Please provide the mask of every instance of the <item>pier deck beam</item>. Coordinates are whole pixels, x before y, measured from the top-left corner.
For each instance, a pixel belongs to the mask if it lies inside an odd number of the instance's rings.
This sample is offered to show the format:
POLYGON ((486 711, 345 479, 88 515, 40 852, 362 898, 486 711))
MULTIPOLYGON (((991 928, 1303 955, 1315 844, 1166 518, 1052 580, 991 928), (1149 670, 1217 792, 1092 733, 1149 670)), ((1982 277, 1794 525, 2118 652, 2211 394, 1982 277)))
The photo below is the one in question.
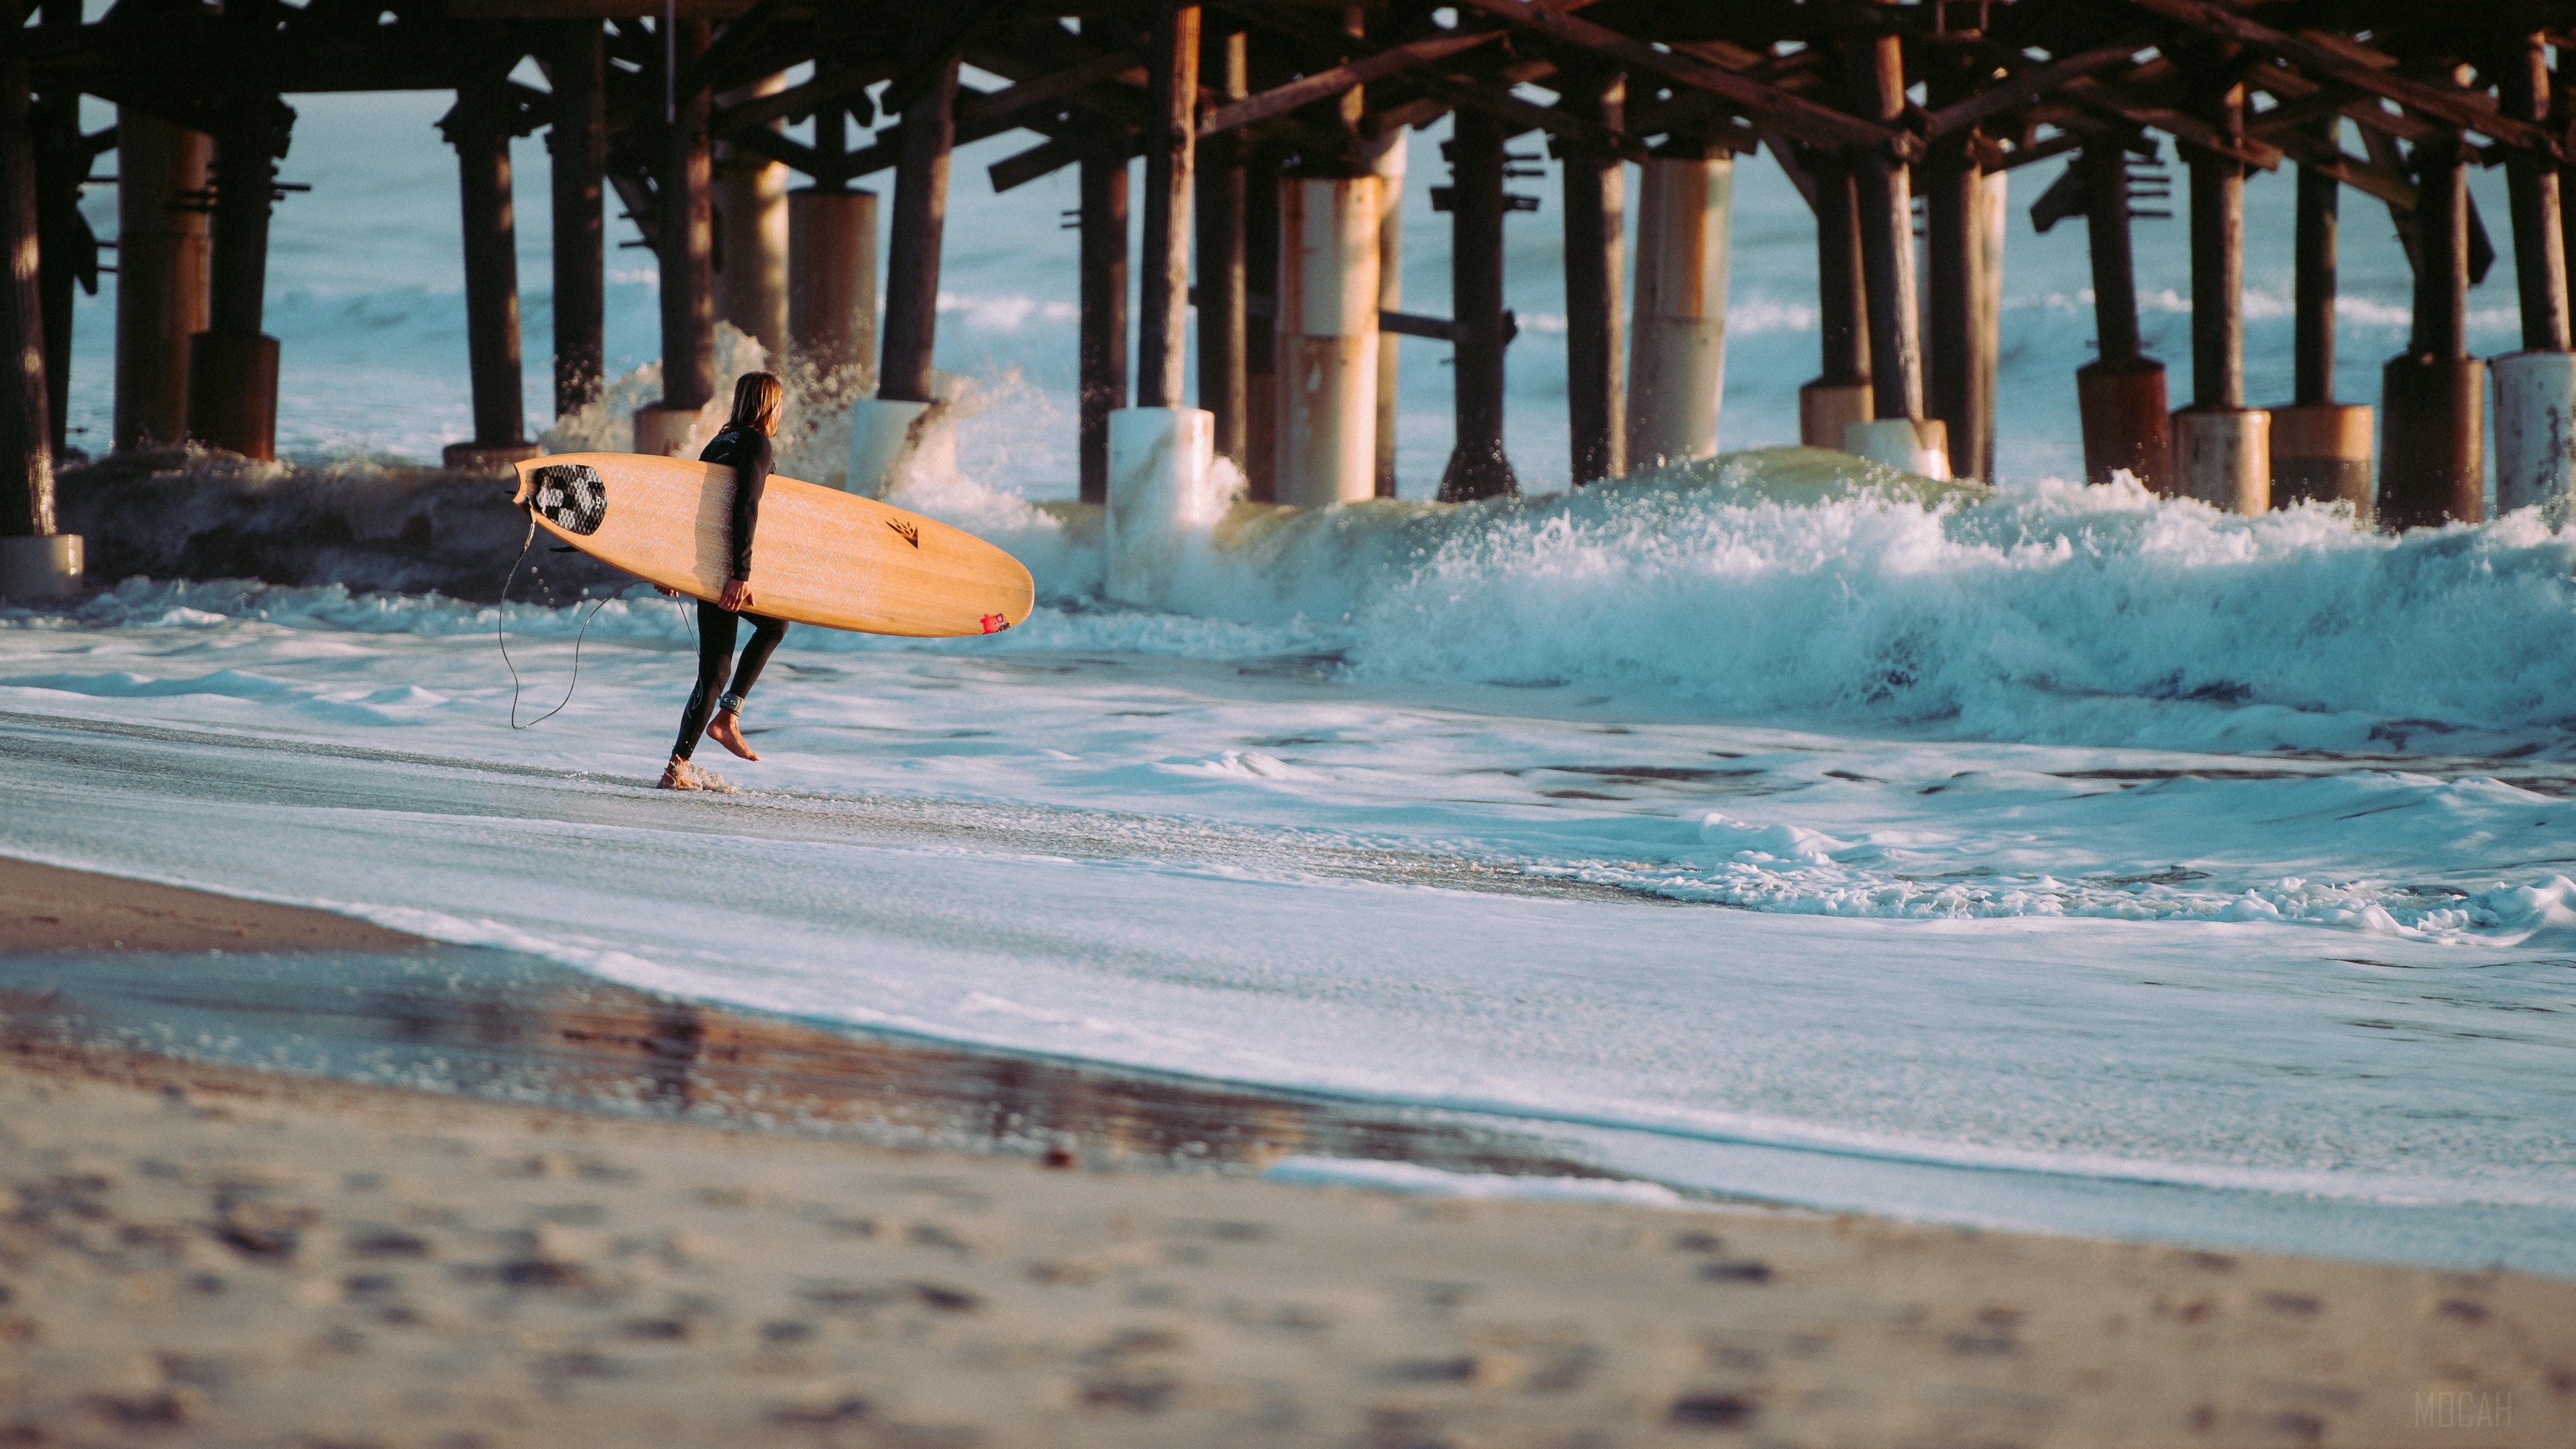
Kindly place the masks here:
POLYGON ((1128 405, 1127 311, 1129 256, 1129 166, 1125 157, 1113 154, 1084 158, 1079 164, 1079 253, 1078 408, 1080 495, 1083 502, 1104 503, 1108 500, 1108 420, 1111 413, 1128 405))
MULTIPOLYGON (((2224 510, 2250 515, 2268 510, 2271 500, 2269 411, 2245 406, 2243 350, 2243 162, 2215 152, 2187 147, 2185 156, 2190 178, 2190 239, 2192 294, 2193 405, 2176 413, 2172 425, 2173 495, 2193 497, 2224 510)), ((2218 106, 2217 128, 2228 137, 2242 137, 2246 92, 2242 84, 2229 89, 2218 106)))
POLYGON ((1730 156, 1689 143, 1669 145, 1643 167, 1635 309, 1630 338, 1627 458, 1634 469, 1715 455, 1723 388, 1733 162, 1730 156))
MULTIPOLYGON (((2338 292, 2339 180, 2316 167, 2303 164, 2297 168, 2294 298, 2294 402, 2274 409, 2270 444, 2275 506, 2302 500, 2346 503, 2363 522, 2372 518, 2373 409, 2368 405, 2334 402, 2334 311, 2338 292)), ((2341 125, 2339 118, 2322 124, 2325 140, 2333 140, 2341 125)))
MULTIPOLYGON (((639 409, 635 416, 635 451, 662 456, 687 453, 697 416, 715 394, 713 262, 712 165, 708 134, 709 97, 702 85, 674 92, 672 118, 656 207, 664 395, 660 403, 639 409)), ((670 52, 683 75, 704 52, 709 42, 709 21, 682 16, 675 21, 670 52)))
MULTIPOLYGON (((783 365, 787 352, 789 218, 787 209, 788 167, 744 148, 727 143, 714 158, 715 196, 713 204, 718 238, 714 270, 721 318, 760 344, 772 371, 783 365)), ((719 99, 727 103, 746 101, 785 89, 784 73, 772 75, 719 99)))
POLYGON ((574 416, 597 400, 604 384, 604 185, 606 150, 604 37, 598 20, 560 21, 551 58, 553 109, 549 140, 551 194, 554 362, 554 410, 557 417, 574 416))
POLYGON ((213 164, 215 203, 211 240, 208 329, 190 339, 187 433, 210 446, 264 461, 275 456, 279 343, 262 334, 265 270, 277 159, 283 154, 294 113, 273 95, 252 95, 233 101, 219 123, 213 164))
MULTIPOLYGON (((2570 321, 2559 174, 2549 159, 2516 149, 2506 157, 2524 350, 2492 359, 2496 404, 2497 506, 2500 513, 2538 504, 2564 511, 2576 497, 2576 354, 2570 354, 2570 321)), ((2517 37, 2499 79, 2504 113, 2537 124, 2550 120, 2550 78, 2543 59, 2544 35, 2517 37)))
POLYGON ((1457 328, 1453 364, 1455 444, 1443 472, 1439 497, 1453 502, 1514 494, 1519 487, 1503 445, 1505 350, 1503 290, 1504 140, 1500 123, 1480 108, 1461 108, 1453 113, 1453 137, 1448 146, 1452 177, 1446 204, 1452 220, 1452 316, 1457 328))
POLYGON ((2085 145, 2076 164, 2083 168, 2090 267, 2094 286, 2098 359, 2077 369, 2077 380, 2087 482, 2102 484, 2124 469, 2148 486, 2161 489, 2169 485, 2171 442, 2165 364, 2143 354, 2137 309, 2126 154, 2119 142, 2107 140, 2085 145))
MULTIPOLYGON (((1624 161, 1619 157, 1568 141, 1559 146, 1563 188, 1562 212, 1568 328, 1568 393, 1571 481, 1577 486, 1623 475, 1626 471, 1626 392, 1624 368, 1625 214, 1624 161)), ((1604 81, 1576 84, 1563 101, 1565 107, 1615 130, 1623 128, 1625 80, 1613 74, 1604 81)))
POLYGON ((117 158, 119 196, 117 326, 113 445, 119 451, 174 445, 186 437, 186 361, 190 337, 208 327, 209 216, 203 205, 212 150, 212 138, 126 107, 119 111, 117 158))
POLYGON ((1369 174, 1345 178, 1302 176, 1283 180, 1280 191, 1279 406, 1275 484, 1278 502, 1308 506, 1365 500, 1374 496, 1381 197, 1382 178, 1369 174))
POLYGON ((2458 138, 2446 136, 2416 144, 2415 269, 2413 332, 2408 351, 2384 364, 2379 520, 2397 530, 2452 521, 2477 522, 2484 518, 2483 415, 2484 363, 2465 355, 2468 230, 2466 184, 2458 138))
MULTIPOLYGON (((1195 210, 1198 287, 1198 401, 1212 415, 1212 450, 1243 468, 1247 458, 1246 178, 1240 133, 1228 131, 1206 139, 1197 157, 1195 210)), ((1239 29, 1202 36, 1202 80, 1221 103, 1248 95, 1247 36, 1239 29)))
POLYGON ((1866 272, 1860 235, 1857 193, 1851 170, 1841 154, 1807 147, 1800 155, 1815 183, 1814 213, 1817 231, 1818 307, 1821 375, 1800 388, 1800 436, 1804 445, 1833 449, 1843 448, 1846 429, 1876 416, 1870 369, 1866 272))
POLYGON ((506 78, 496 73, 460 89, 457 104, 443 127, 459 158, 469 370, 474 438, 445 448, 442 462, 449 468, 487 470, 536 454, 524 436, 523 376, 506 78))

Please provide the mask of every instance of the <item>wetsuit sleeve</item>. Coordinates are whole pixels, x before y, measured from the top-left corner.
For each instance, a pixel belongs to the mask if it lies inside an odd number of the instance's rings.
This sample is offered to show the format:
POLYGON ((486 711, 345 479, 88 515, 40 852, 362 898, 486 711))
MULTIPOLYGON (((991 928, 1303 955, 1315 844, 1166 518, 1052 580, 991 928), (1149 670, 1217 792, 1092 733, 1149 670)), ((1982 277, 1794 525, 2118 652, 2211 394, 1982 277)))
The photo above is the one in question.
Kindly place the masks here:
POLYGON ((773 449, 769 439, 755 434, 748 441, 750 446, 736 450, 743 455, 735 465, 735 487, 731 517, 732 578, 747 582, 752 564, 752 544, 760 507, 771 468, 773 449))

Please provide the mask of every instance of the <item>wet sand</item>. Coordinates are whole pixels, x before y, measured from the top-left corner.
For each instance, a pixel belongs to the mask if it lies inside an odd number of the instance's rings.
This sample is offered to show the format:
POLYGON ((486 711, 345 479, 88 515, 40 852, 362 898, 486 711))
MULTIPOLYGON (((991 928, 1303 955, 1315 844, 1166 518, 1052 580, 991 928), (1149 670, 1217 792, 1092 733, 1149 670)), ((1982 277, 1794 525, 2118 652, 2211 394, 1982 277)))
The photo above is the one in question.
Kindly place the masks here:
MULTIPOLYGON (((1314 1104, 1028 1063, 1016 1130, 987 1102, 985 1151, 934 1151, 850 1138, 859 1127, 948 1141, 966 1100, 1012 1078, 992 1060, 709 1011, 670 1078, 698 1099, 624 1101, 606 1082, 651 1080, 647 1029, 519 1081, 536 1104, 278 1073, 134 1050, 109 1023, 146 993, 82 995, 85 973, 175 984, 243 954, 271 963, 232 980, 288 1023, 373 1019, 326 1003, 281 960, 416 961, 430 944, 213 899, 0 862, 0 942, 50 962, 58 984, 0 1000, 0 1442, 274 1444, 1356 1445, 1883 1444, 2565 1444, 2576 1438, 2576 1283, 1978 1232, 1766 1210, 1411 1199, 1281 1186, 1250 1175, 1268 1155, 1320 1147, 1543 1170, 1543 1149, 1444 1123, 1368 1123, 1314 1104), (747 1094, 772 1077, 821 1106, 760 1132, 747 1094)), ((607 988, 566 1016, 494 1025, 491 1056, 541 1058, 563 1031, 675 1006, 607 988)), ((449 1025, 477 1020, 470 988, 449 1025)))

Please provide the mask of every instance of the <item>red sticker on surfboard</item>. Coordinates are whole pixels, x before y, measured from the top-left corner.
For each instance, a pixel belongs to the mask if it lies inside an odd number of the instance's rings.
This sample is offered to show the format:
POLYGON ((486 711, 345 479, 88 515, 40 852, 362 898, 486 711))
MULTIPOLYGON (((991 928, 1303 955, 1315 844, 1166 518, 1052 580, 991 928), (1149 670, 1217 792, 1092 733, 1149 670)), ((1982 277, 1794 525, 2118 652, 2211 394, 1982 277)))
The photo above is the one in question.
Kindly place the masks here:
POLYGON ((980 617, 982 632, 987 635, 1007 629, 1010 625, 1005 616, 1000 614, 988 614, 980 617))

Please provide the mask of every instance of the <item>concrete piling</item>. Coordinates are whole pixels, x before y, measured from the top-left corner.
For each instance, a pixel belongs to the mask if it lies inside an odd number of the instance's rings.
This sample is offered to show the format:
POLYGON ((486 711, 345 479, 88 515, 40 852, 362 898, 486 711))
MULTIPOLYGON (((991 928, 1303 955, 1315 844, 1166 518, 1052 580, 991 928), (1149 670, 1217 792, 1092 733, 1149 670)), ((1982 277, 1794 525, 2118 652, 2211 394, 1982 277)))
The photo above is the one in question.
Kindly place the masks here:
POLYGON ((209 213, 205 204, 213 138, 129 108, 120 108, 117 125, 119 201, 116 372, 112 442, 120 451, 178 444, 186 435, 186 361, 190 337, 208 327, 209 213))
MULTIPOLYGON (((2524 351, 2492 359, 2495 407, 2497 509, 2501 513, 2539 504, 2564 519, 2570 498, 2576 496, 2576 354, 2570 354, 2570 316, 2559 173, 2547 158, 2516 150, 2506 157, 2524 351)), ((2500 91, 2505 113, 2536 124, 2551 119, 2551 86, 2543 55, 2544 35, 2518 37, 2502 68, 2500 91)))
POLYGON ((2565 521, 2576 494, 2576 353, 2553 350, 2512 353, 2492 359, 2496 413, 2496 506, 2500 514, 2535 505, 2552 511, 2555 521, 2565 521))
POLYGON ((1378 347, 1380 177, 1363 175, 1343 178, 1302 176, 1282 181, 1280 193, 1279 406, 1275 484, 1278 502, 1309 506, 1373 498, 1378 347))
POLYGON ((1681 154, 1655 154, 1642 169, 1635 312, 1630 333, 1627 457, 1632 470, 1716 454, 1724 375, 1729 233, 1733 166, 1731 157, 1689 147, 1681 154))

